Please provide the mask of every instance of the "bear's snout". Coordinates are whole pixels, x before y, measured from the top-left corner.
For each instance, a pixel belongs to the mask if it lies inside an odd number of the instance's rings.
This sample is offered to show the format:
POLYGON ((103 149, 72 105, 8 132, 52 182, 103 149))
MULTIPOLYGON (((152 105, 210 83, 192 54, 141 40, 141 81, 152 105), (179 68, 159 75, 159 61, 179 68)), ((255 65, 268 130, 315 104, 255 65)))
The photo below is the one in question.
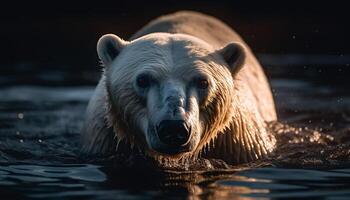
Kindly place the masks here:
POLYGON ((190 136, 191 131, 189 126, 188 126, 184 120, 165 120, 161 121, 157 128, 157 133, 160 140, 163 143, 170 146, 176 146, 174 147, 182 146, 188 143, 190 136))

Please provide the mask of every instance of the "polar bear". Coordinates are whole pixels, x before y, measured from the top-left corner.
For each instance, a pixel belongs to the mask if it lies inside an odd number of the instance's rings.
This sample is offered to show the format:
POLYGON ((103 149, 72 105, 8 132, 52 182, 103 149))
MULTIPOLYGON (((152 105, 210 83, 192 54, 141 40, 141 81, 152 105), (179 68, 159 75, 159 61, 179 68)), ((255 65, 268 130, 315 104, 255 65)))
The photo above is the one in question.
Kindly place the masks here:
POLYGON ((85 122, 82 133, 82 153, 92 156, 101 156, 115 154, 128 154, 136 149, 145 155, 156 160, 160 157, 174 159, 190 158, 195 159, 200 157, 221 159, 227 163, 234 164, 243 163, 266 157, 275 148, 275 138, 267 131, 266 122, 277 120, 274 103, 269 85, 261 67, 249 48, 238 34, 218 19, 197 12, 183 11, 157 18, 148 24, 126 41, 115 35, 109 34, 102 36, 97 43, 97 51, 104 68, 101 78, 88 105, 85 122))

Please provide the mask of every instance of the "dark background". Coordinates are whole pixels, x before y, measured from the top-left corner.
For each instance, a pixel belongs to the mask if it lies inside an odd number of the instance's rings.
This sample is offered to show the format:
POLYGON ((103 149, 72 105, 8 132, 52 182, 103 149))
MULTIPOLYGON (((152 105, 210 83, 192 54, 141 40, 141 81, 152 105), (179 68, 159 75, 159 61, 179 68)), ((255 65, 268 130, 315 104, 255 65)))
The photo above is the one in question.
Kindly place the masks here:
POLYGON ((114 33, 126 39, 148 22, 158 16, 180 10, 191 10, 200 11, 218 17, 236 30, 245 40, 257 55, 271 76, 280 76, 278 67, 284 67, 283 74, 291 77, 305 74, 325 83, 348 83, 350 56, 349 38, 350 34, 349 21, 349 6, 339 1, 272 1, 226 1, 222 0, 212 1, 179 1, 172 0, 168 1, 123 1, 103 2, 99 1, 91 2, 68 1, 50 2, 9 2, 0 7, 0 21, 1 25, 0 38, 1 45, 0 52, 0 71, 1 75, 0 84, 5 85, 13 84, 70 85, 90 84, 96 82, 99 69, 95 46, 99 37, 106 33, 114 33))

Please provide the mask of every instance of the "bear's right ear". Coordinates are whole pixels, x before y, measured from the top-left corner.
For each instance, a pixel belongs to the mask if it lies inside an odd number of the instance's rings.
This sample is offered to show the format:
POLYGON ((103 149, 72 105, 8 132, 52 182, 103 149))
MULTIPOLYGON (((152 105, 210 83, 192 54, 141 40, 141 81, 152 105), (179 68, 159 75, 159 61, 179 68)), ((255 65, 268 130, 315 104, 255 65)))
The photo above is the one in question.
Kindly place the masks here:
POLYGON ((98 56, 104 65, 107 66, 117 57, 120 52, 129 42, 125 41, 119 37, 113 34, 105 34, 107 35, 103 35, 98 41, 97 46, 97 50, 98 56))
POLYGON ((239 43, 230 43, 218 51, 219 53, 224 59, 228 65, 229 69, 231 72, 233 76, 235 76, 243 66, 245 62, 246 56, 246 51, 243 45, 239 43))

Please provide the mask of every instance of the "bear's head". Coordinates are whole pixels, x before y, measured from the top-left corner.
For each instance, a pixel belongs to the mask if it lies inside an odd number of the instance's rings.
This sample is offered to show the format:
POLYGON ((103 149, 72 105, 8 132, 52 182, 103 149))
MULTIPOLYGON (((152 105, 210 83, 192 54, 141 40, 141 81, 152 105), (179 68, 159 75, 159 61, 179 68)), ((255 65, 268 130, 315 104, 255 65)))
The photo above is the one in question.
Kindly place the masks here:
POLYGON ((125 139, 129 144, 138 146, 150 155, 159 155, 177 158, 188 154, 195 155, 219 133, 229 126, 233 116, 232 103, 234 99, 234 77, 244 64, 245 50, 243 46, 237 43, 231 43, 219 49, 215 49, 207 43, 197 38, 183 34, 152 33, 132 41, 125 41, 112 34, 102 36, 98 42, 97 47, 98 55, 104 67, 105 84, 108 96, 108 124, 113 127, 119 141, 125 139))

